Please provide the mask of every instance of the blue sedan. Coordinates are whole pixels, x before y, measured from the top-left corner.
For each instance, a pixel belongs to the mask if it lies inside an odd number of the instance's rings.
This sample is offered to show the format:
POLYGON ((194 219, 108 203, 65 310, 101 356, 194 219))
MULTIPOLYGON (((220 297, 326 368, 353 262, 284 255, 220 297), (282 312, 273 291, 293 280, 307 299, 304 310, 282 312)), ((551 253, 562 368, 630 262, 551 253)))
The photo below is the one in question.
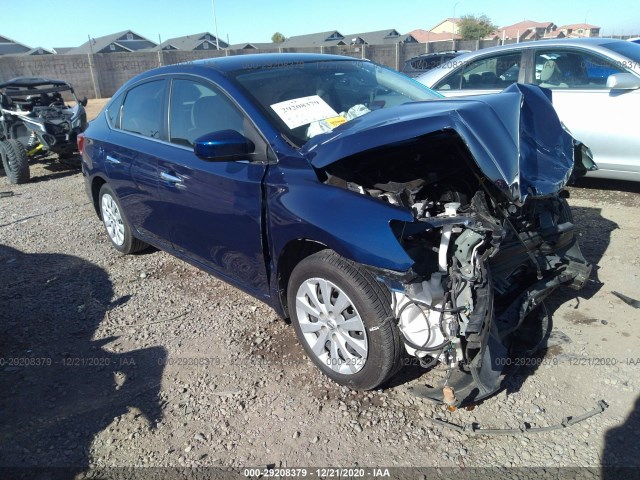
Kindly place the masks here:
POLYGON ((334 381, 352 388, 371 390, 398 372, 404 355, 413 355, 426 367, 442 361, 451 371, 447 389, 426 387, 420 394, 454 404, 480 399, 497 390, 514 343, 524 341, 519 328, 542 316, 545 297, 561 284, 581 289, 592 268, 581 255, 563 190, 568 181, 594 167, 587 149, 564 131, 545 92, 538 87, 515 85, 498 94, 470 99, 446 99, 403 75, 368 61, 330 55, 266 54, 222 58, 164 67, 143 73, 122 86, 79 140, 87 192, 114 248, 125 255, 153 245, 221 278, 270 305, 284 318, 290 318, 303 347, 317 366, 334 381))

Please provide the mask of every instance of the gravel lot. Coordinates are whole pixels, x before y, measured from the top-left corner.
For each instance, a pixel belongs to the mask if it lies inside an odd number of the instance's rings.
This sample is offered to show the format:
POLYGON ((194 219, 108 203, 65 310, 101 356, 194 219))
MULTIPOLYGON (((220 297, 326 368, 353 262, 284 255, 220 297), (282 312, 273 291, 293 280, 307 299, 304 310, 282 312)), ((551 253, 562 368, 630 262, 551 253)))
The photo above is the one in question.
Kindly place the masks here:
MULTIPOLYGON (((408 386, 436 382, 443 372, 408 366, 388 388, 372 392, 353 392, 327 381, 304 355, 292 328, 258 301, 157 249, 123 258, 111 246, 87 198, 81 173, 44 161, 32 166, 32 181, 25 185, 10 185, 0 179, 0 191, 14 193, 0 201, 0 466, 73 466, 78 473, 90 466, 289 466, 586 467, 609 465, 640 467, 640 325, 637 311, 610 293, 615 290, 640 300, 640 260, 638 215, 640 188, 633 184, 589 181, 571 189, 571 199, 585 257, 597 265, 586 289, 577 296, 570 290, 557 291, 548 303, 556 329, 555 342, 540 358, 539 365, 521 370, 503 392, 470 409, 450 411, 417 398, 406 391, 408 386), (547 433, 513 436, 474 436, 442 428, 429 420, 438 417, 460 424, 475 422, 486 428, 515 427, 527 421, 533 426, 556 424, 566 415, 578 415, 594 408, 601 398, 611 406, 602 414, 567 429, 547 433)), ((103 104, 91 100, 91 113, 103 104)))

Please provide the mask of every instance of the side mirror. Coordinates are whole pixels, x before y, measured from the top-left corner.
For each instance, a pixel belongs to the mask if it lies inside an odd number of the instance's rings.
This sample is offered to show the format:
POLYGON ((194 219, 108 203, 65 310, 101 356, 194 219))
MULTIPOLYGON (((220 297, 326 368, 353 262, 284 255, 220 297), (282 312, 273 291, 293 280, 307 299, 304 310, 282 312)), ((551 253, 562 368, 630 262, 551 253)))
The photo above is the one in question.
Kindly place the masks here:
POLYGON ((84 107, 86 107, 87 106, 88 100, 86 96, 84 96, 80 101, 79 103, 84 107))
POLYGON ((609 76, 606 82, 606 87, 617 90, 634 90, 640 88, 640 79, 634 75, 630 73, 617 73, 609 76))
POLYGON ((235 130, 223 130, 206 134, 196 139, 194 143, 194 154, 200 158, 208 160, 229 161, 248 156, 249 154, 253 153, 255 149, 255 144, 235 130))

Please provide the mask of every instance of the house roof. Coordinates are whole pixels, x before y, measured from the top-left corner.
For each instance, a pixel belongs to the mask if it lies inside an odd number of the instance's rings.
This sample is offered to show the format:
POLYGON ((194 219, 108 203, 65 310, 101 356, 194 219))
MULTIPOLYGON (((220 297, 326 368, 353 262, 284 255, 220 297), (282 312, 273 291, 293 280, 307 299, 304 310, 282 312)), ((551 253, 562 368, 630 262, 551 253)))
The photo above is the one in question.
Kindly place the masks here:
POLYGON ((17 54, 25 53, 30 50, 30 48, 20 44, 8 43, 0 43, 0 55, 17 54))
POLYGON ((442 20, 437 24, 433 26, 430 30, 432 30, 436 28, 446 22, 450 22, 455 24, 459 23, 460 19, 461 18, 456 18, 450 17, 442 20))
POLYGON ((49 49, 42 47, 36 47, 24 53, 24 55, 39 55, 54 54, 55 52, 50 49, 49 49))
POLYGON ((585 23, 576 23, 578 24, 573 24, 565 25, 558 28, 563 29, 569 29, 573 30, 578 29, 598 29, 601 27, 585 23))
POLYGON ((372 45, 395 44, 413 40, 418 41, 410 34, 401 35, 396 29, 392 29, 388 30, 383 30, 367 32, 345 35, 344 42, 350 44, 354 38, 361 38, 366 43, 372 45))
POLYGON ((553 31, 546 33, 545 33, 544 37, 545 39, 550 38, 564 38, 565 36, 564 32, 563 32, 559 29, 553 31))
POLYGON ((421 29, 417 29, 412 31, 407 34, 413 36, 417 41, 421 43, 425 43, 439 41, 452 40, 452 36, 455 39, 461 39, 462 37, 458 34, 454 34, 446 32, 439 33, 435 33, 425 30, 421 29))
POLYGON ((418 41, 410 34, 401 34, 395 29, 382 30, 350 34, 342 34, 336 30, 296 36, 292 36, 279 45, 284 48, 347 45, 359 43, 364 43, 374 45, 392 44, 418 41))
POLYGON ((336 30, 331 31, 321 32, 303 35, 293 36, 286 39, 280 46, 285 48, 296 47, 328 46, 331 46, 350 43, 346 39, 346 37, 336 30))
POLYGON ((131 30, 126 30, 120 32, 100 37, 94 38, 84 43, 78 47, 73 48, 66 52, 66 54, 83 54, 109 52, 108 48, 111 43, 116 44, 126 50, 131 51, 135 51, 153 47, 157 44, 131 30), (127 34, 131 34, 134 39, 130 40, 127 39, 127 34))
POLYGON ((514 39, 518 38, 521 39, 533 36, 535 36, 535 30, 530 28, 505 28, 499 29, 489 35, 488 38, 497 39, 514 39))
POLYGON ((544 28, 545 30, 555 26, 554 22, 538 22, 530 20, 525 20, 511 25, 505 26, 491 33, 488 37, 500 39, 504 38, 513 39, 517 38, 531 40, 537 39, 537 34, 536 29, 544 28))
POLYGON ((511 25, 504 26, 499 30, 507 30, 511 29, 524 31, 525 29, 542 28, 549 28, 555 24, 552 22, 538 22, 529 20, 525 20, 511 25))
MULTIPOLYGON (((158 46, 153 47, 153 50, 166 49, 169 47, 174 47, 167 49, 188 50, 196 50, 201 45, 206 42, 215 47, 216 45, 216 36, 208 32, 200 32, 202 33, 193 34, 185 36, 172 38, 164 41, 158 46)), ((218 44, 220 48, 227 48, 228 44, 221 39, 218 38, 218 44)))
POLYGON ((242 43, 229 45, 228 49, 272 49, 279 48, 280 44, 278 44, 271 42, 245 42, 247 43, 242 43))
POLYGON ((53 50, 58 54, 64 54, 68 52, 70 50, 74 48, 75 47, 54 47, 53 50))
POLYGON ((7 37, 0 36, 0 55, 11 54, 18 54, 26 52, 32 49, 31 48, 21 43, 7 37))

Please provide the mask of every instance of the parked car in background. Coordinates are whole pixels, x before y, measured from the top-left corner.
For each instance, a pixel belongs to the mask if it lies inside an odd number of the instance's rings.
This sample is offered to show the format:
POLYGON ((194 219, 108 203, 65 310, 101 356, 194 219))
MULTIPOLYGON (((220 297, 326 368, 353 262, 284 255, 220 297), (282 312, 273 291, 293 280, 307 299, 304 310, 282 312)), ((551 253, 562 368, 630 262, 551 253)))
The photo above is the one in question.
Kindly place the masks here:
POLYGON ((634 37, 636 38, 631 38, 627 39, 627 41, 635 43, 640 44, 640 37, 634 37))
POLYGON ((417 56, 405 61, 402 71, 405 75, 414 78, 427 71, 446 63, 463 54, 470 52, 467 50, 462 50, 458 51, 447 51, 432 53, 428 53, 417 56))
POLYGON ((444 65, 417 77, 418 81, 446 96, 463 96, 498 92, 514 82, 535 84, 552 90, 553 104, 561 120, 576 138, 580 139, 590 147, 599 169, 589 175, 605 178, 640 181, 640 132, 635 118, 640 108, 640 45, 625 41, 601 38, 534 41, 485 49, 457 58, 456 65, 444 65))
MULTIPOLYGON (((334 381, 352 388, 373 389, 399 371, 405 351, 427 364, 440 361, 450 367, 449 385, 457 391, 456 404, 485 397, 500 387, 504 367, 525 339, 544 338, 544 325, 537 320, 545 297, 561 284, 581 289, 592 267, 582 257, 562 189, 571 177, 585 173, 587 151, 562 128, 550 102, 539 87, 515 85, 503 93, 476 100, 446 99, 401 74, 370 62, 341 56, 301 54, 265 54, 227 57, 158 68, 137 76, 119 90, 79 140, 87 192, 114 248, 128 254, 152 244, 213 274, 267 303, 283 317, 290 317, 301 344, 316 366, 334 381)), ((424 394, 442 400, 441 388, 424 394)))
POLYGON ((87 124, 85 108, 87 102, 86 98, 79 100, 70 84, 61 80, 30 77, 19 77, 0 84, 0 154, 2 158, 2 167, 10 183, 18 184, 28 181, 30 177, 29 160, 40 154, 56 153, 60 160, 67 160, 77 151, 77 135, 85 129, 87 124))

